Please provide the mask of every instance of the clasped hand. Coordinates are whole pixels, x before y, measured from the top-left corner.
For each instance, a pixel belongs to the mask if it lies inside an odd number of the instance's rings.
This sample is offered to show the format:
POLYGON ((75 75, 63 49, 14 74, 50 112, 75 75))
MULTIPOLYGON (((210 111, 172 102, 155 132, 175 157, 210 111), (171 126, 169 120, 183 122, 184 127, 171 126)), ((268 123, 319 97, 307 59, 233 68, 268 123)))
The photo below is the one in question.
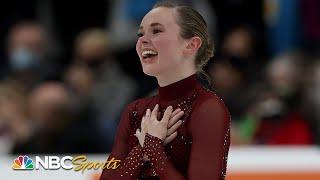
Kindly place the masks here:
POLYGON ((135 136, 138 138, 139 142, 142 147, 144 146, 144 141, 146 133, 147 133, 160 139, 163 140, 164 144, 165 145, 169 143, 177 137, 177 129, 181 126, 182 122, 182 121, 178 119, 183 116, 184 112, 179 109, 179 108, 174 111, 172 106, 167 107, 161 120, 159 122, 158 117, 159 105, 157 104, 152 111, 149 109, 146 110, 146 114, 143 117, 141 123, 141 129, 137 129, 136 132, 135 136))

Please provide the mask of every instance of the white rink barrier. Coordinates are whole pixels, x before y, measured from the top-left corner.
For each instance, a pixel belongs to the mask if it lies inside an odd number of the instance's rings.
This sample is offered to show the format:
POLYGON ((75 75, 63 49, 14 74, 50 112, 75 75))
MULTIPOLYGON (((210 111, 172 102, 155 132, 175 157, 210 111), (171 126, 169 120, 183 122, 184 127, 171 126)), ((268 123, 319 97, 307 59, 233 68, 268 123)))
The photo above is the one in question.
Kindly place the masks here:
MULTIPOLYGON (((312 146, 313 147, 290 146, 241 146, 239 147, 232 147, 229 152, 227 178, 233 180, 262 180, 266 179, 278 180, 291 179, 289 180, 307 179, 311 180, 320 179, 320 147, 312 146)), ((19 156, 0 156, 0 180, 42 180, 49 180, 63 179, 74 180, 95 180, 99 178, 101 171, 101 164, 105 162, 107 158, 107 155, 72 155, 74 154, 58 155, 54 154, 48 155, 27 154, 25 158, 26 160, 31 159, 25 164, 28 164, 29 170, 20 170, 19 162, 15 163, 14 162, 19 156), (33 164, 32 169, 30 164, 31 160, 33 164), (17 170, 12 169, 14 164, 17 170), (94 166, 97 170, 93 170, 94 166), (74 171, 75 167, 78 171, 74 171)))

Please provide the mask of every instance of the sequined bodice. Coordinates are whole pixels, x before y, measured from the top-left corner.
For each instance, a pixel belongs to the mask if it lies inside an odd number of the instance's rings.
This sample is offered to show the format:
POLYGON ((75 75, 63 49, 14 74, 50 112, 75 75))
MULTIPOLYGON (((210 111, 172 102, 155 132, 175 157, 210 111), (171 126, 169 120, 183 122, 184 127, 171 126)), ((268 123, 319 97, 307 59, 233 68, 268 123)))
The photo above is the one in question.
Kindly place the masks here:
MULTIPOLYGON (((203 88, 200 83, 197 82, 195 74, 194 75, 166 87, 159 87, 159 95, 138 100, 131 104, 131 108, 128 110, 127 123, 126 153, 127 159, 131 152, 134 152, 131 161, 132 162, 127 162, 126 168, 121 170, 120 177, 125 177, 127 174, 132 175, 133 179, 156 179, 160 177, 164 177, 167 172, 162 174, 162 171, 166 171, 166 168, 160 168, 161 164, 167 165, 166 167, 172 167, 169 172, 170 176, 174 176, 172 173, 179 173, 182 177, 186 177, 191 168, 197 165, 191 163, 196 155, 203 152, 194 151, 193 145, 194 143, 199 144, 198 139, 204 139, 204 142, 210 142, 210 133, 208 136, 202 135, 200 128, 194 126, 201 126, 201 119, 210 118, 214 119, 216 117, 203 116, 208 111, 215 106, 206 106, 203 113, 198 108, 205 105, 208 98, 220 103, 221 100, 213 93, 203 88), (157 104, 159 104, 161 116, 166 108, 171 105, 174 109, 179 108, 184 111, 184 115, 181 119, 183 123, 179 128, 177 137, 170 143, 163 147, 163 150, 156 149, 154 153, 156 161, 144 162, 145 163, 139 162, 139 166, 132 161, 137 162, 141 157, 138 152, 145 152, 139 149, 139 143, 137 139, 134 135, 136 131, 140 126, 141 120, 147 109, 152 109, 157 104), (162 158, 168 161, 161 161, 162 158), (132 169, 136 172, 134 174, 132 169), (159 165, 153 165, 159 163, 159 165), (174 172, 171 172, 172 168, 174 172)), ((219 167, 217 167, 219 175, 214 175, 220 179, 225 178, 227 156, 229 147, 229 123, 230 118, 227 110, 223 107, 223 119, 217 122, 224 124, 217 124, 212 120, 209 125, 214 129, 215 125, 218 127, 223 126, 224 130, 220 136, 216 145, 221 146, 222 147, 213 147, 219 151, 210 153, 216 153, 214 158, 220 159, 219 167)), ((149 148, 159 143, 159 139, 148 136, 149 148)), ((113 151, 110 156, 121 156, 113 151)), ((212 144, 216 140, 212 137, 212 144)), ((211 162, 213 166, 217 162, 211 162)), ((208 153, 208 157, 213 155, 208 153)), ((100 176, 103 180, 104 175, 100 176)), ((204 144, 201 146, 205 146, 209 144, 204 144)), ((103 174, 107 174, 105 170, 103 174)))
MULTIPOLYGON (((130 122, 130 137, 128 141, 129 143, 129 148, 132 149, 139 143, 134 135, 137 128, 140 128, 141 120, 143 115, 146 111, 147 108, 151 108, 158 104, 160 105, 159 112, 160 110, 160 117, 162 117, 166 107, 171 105, 174 109, 179 108, 185 112, 183 117, 181 119, 183 123, 181 127, 178 130, 178 136, 171 142, 165 146, 165 149, 169 159, 172 161, 177 169, 182 172, 186 172, 189 159, 190 150, 192 141, 188 132, 187 124, 189 116, 192 111, 192 107, 194 103, 197 96, 197 90, 195 89, 189 94, 177 100, 165 102, 161 101, 158 96, 151 97, 147 107, 139 109, 139 106, 136 105, 135 110, 131 112, 130 122)), ((155 169, 149 163, 145 163, 143 170, 140 177, 157 176, 155 169)))

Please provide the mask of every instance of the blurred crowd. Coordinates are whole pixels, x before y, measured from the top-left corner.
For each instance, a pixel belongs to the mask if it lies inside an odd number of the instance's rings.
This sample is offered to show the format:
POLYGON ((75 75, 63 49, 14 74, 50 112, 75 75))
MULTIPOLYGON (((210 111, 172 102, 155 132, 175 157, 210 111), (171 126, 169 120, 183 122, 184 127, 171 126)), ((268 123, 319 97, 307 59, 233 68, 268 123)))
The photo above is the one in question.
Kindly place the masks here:
MULTIPOLYGON (((138 57, 135 51, 136 33, 141 20, 157 0, 98 0, 87 2, 78 1, 71 14, 61 3, 48 0, 24 2, 25 6, 15 6, 15 0, 7 5, 10 12, 0 20, 1 25, 0 78, 0 154, 77 153, 110 153, 121 114, 125 106, 132 100, 153 94, 158 89, 156 80, 143 74, 138 57)), ((320 145, 320 27, 319 16, 320 1, 314 0, 267 0, 261 1, 249 0, 227 0, 221 1, 187 0, 183 2, 197 9, 205 18, 215 43, 215 55, 206 66, 205 70, 211 79, 212 83, 204 81, 204 85, 219 94, 229 108, 232 118, 232 145, 320 145)))

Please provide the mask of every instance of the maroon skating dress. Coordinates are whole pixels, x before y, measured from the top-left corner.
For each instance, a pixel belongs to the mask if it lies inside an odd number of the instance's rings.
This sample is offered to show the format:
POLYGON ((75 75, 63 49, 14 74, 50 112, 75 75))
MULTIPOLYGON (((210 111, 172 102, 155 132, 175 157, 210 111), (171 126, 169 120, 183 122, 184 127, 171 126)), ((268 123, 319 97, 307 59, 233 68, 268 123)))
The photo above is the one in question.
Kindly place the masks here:
POLYGON ((161 179, 178 180, 185 179, 218 180, 225 179, 227 162, 230 140, 230 116, 226 107, 220 98, 212 92, 205 89, 197 80, 196 75, 193 75, 182 80, 164 87, 159 87, 159 94, 155 96, 137 100, 129 104, 123 114, 118 129, 114 145, 108 160, 112 158, 121 160, 121 164, 116 170, 110 169, 104 169, 99 180, 128 179, 161 179), (148 108, 153 109, 156 104, 159 104, 159 110, 162 116, 165 109, 170 105, 175 109, 179 108, 184 111, 184 115, 181 119, 183 123, 178 130, 178 136, 170 143, 165 146, 159 138, 147 134, 144 143, 144 147, 141 147, 137 139, 134 135, 137 128, 140 128, 140 124, 142 117, 148 108), (148 156, 149 162, 143 162, 143 156, 145 154, 148 156))

